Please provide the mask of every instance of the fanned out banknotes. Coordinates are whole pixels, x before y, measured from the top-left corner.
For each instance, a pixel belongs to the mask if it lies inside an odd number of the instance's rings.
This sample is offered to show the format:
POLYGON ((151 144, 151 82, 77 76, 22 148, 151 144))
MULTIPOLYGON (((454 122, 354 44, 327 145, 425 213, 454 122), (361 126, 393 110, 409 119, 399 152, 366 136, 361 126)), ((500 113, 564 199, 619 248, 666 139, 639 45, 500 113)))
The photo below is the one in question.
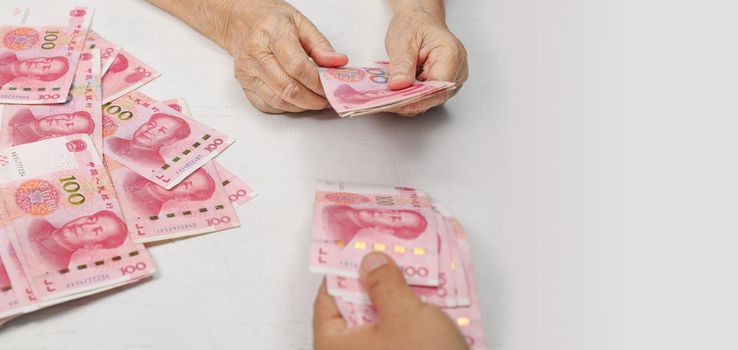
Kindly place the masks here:
POLYGON ((417 81, 411 86, 401 90, 392 90, 388 87, 389 77, 389 62, 383 61, 377 61, 375 67, 357 67, 323 68, 319 69, 320 78, 327 98, 331 105, 341 117, 350 117, 376 113, 393 109, 417 102, 436 94, 443 93, 456 88, 455 83, 431 80, 425 81, 417 81))
MULTIPOLYGON (((155 273, 155 266, 144 244, 221 231, 241 225, 235 208, 257 196, 253 188, 214 159, 234 141, 229 136, 194 119, 183 99, 159 101, 137 90, 160 76, 157 70, 91 29, 93 9, 75 6, 60 12, 52 9, 15 9, 9 14, 0 14, 0 215, 0 325, 24 313, 147 279, 155 273)), ((370 250, 386 251, 398 262, 417 296, 444 309, 457 324, 473 349, 485 348, 468 242, 460 223, 422 192, 411 188, 321 182, 317 187, 310 270, 328 275, 328 287, 345 319, 353 326, 374 322, 377 316, 357 278, 361 258, 370 250)), ((400 107, 455 88, 453 82, 419 81, 404 90, 393 91, 388 88, 388 63, 378 61, 376 67, 321 68, 319 73, 329 101, 340 116, 357 116, 400 107)))
POLYGON ((158 101, 136 90, 160 75, 155 69, 90 29, 93 11, 84 7, 75 7, 61 12, 48 9, 16 9, 2 18, 0 25, 0 326, 15 316, 143 280, 155 274, 155 266, 144 244, 226 230, 240 225, 235 207, 255 198, 256 193, 249 185, 213 159, 234 141, 228 136, 193 119, 185 101, 181 99, 158 101))
POLYGON ((310 271, 325 274, 328 293, 334 296, 341 315, 351 327, 374 323, 378 316, 358 278, 358 271, 362 258, 371 251, 381 251, 392 257, 398 264, 411 288, 421 300, 439 307, 456 323, 470 347, 477 350, 486 348, 479 302, 471 260, 470 245, 463 228, 457 219, 423 192, 412 188, 380 186, 324 181, 320 181, 316 189, 310 260, 310 271))

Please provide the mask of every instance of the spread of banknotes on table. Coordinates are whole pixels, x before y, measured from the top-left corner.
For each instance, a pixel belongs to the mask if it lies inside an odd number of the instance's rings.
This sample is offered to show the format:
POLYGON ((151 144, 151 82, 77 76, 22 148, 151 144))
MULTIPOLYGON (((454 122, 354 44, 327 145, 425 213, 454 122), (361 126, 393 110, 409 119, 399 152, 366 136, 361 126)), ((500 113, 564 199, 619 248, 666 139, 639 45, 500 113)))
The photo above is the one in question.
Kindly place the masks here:
POLYGON ((93 9, 77 7, 51 13, 42 9, 17 9, 0 28, 0 190, 2 197, 0 212, 0 323, 20 314, 140 281, 154 275, 155 267, 144 243, 158 242, 230 229, 241 225, 234 207, 250 201, 257 194, 250 186, 213 159, 234 142, 232 138, 193 119, 185 101, 181 99, 158 101, 136 90, 160 76, 155 69, 90 29, 93 9), (46 21, 54 25, 30 25, 46 21))
MULTIPOLYGON (((255 198, 255 190, 214 159, 235 141, 231 137, 194 119, 184 99, 157 100, 137 90, 160 76, 157 70, 91 29, 93 10, 84 6, 54 12, 47 9, 15 9, 0 22, 0 193, 0 324, 24 313, 144 280, 155 274, 155 266, 145 244, 221 231, 241 225, 235 208, 255 198)), ((475 350, 485 346, 468 241, 459 222, 422 192, 411 188, 320 182, 317 187, 310 268, 315 272, 326 274, 329 293, 336 297, 340 311, 352 327, 373 322, 377 317, 358 279, 358 267, 364 254, 377 249, 390 254, 402 268, 409 283, 420 298, 442 308, 454 320, 475 350)), ((355 116, 387 110, 454 88, 453 83, 426 81, 396 92, 387 88, 388 63, 377 61, 377 66, 319 69, 328 100, 340 116, 355 116)))

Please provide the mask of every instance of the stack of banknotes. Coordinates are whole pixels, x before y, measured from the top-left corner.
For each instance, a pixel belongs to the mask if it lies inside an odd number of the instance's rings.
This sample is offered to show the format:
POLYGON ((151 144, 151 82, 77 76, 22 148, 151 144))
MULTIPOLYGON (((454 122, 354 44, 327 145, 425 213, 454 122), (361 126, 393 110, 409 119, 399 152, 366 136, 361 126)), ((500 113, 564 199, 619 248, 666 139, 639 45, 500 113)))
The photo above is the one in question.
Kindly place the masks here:
POLYGON ((240 226, 235 207, 248 201, 256 195, 252 188, 213 159, 234 142, 232 138, 193 119, 185 102, 180 99, 158 101, 136 90, 160 76, 155 69, 90 29, 94 10, 84 7, 75 7, 57 11, 46 9, 16 9, 0 17, 0 189, 0 324, 17 315, 143 280, 155 274, 155 266, 144 244, 219 231, 240 226))
POLYGON ((472 349, 484 349, 485 345, 480 308, 471 260, 470 245, 463 228, 457 219, 423 192, 412 188, 402 187, 392 187, 321 181, 316 189, 310 260, 310 271, 325 274, 328 293, 334 296, 340 312, 351 327, 374 323, 378 317, 359 279, 359 268, 362 258, 371 251, 381 251, 392 257, 401 268, 406 280, 418 297, 424 301, 439 306, 456 323, 472 349))
POLYGON ((429 97, 436 94, 445 93, 456 88, 456 83, 430 80, 424 81, 417 81, 411 86, 401 90, 392 90, 388 87, 389 77, 389 62, 383 61, 377 61, 375 67, 353 67, 331 68, 320 68, 319 73, 326 97, 331 105, 341 117, 351 117, 381 112, 401 107, 429 97))

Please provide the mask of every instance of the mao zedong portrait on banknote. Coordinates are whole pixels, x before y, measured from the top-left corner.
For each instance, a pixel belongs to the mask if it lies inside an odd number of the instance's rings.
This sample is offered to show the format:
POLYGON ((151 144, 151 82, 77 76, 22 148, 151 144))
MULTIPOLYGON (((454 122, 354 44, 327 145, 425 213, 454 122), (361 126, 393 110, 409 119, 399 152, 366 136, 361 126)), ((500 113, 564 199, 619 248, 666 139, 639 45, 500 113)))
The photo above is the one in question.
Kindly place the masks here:
POLYGON ((28 228, 28 237, 35 255, 40 258, 50 270, 59 270, 68 267, 73 254, 81 249, 92 250, 117 248, 125 242, 128 234, 125 222, 112 211, 102 210, 93 214, 79 217, 71 220, 58 227, 45 219, 35 219, 28 228))
POLYGON ((133 206, 136 212, 145 217, 154 216, 159 214, 164 204, 170 201, 202 201, 210 199, 215 192, 216 188, 215 180, 202 167, 194 172, 179 184, 174 187, 170 190, 166 190, 134 172, 129 172, 124 181, 124 187, 123 192, 133 206))
POLYGON ((0 53, 0 87, 16 79, 23 78, 44 81, 54 81, 64 76, 69 70, 69 60, 65 57, 61 56, 49 57, 33 57, 19 60, 15 53, 9 52, 0 53))
POLYGON ((148 122, 142 124, 133 134, 132 139, 128 139, 117 137, 111 137, 108 143, 109 150, 123 158, 153 167, 163 165, 165 162, 159 151, 162 147, 167 146, 184 139, 188 137, 191 132, 188 122, 179 117, 164 113, 155 113, 149 118, 148 122))
POLYGON ((15 113, 8 122, 9 132, 10 139, 13 145, 18 145, 66 135, 83 134, 91 134, 95 128, 95 124, 90 113, 83 111, 77 111, 70 113, 63 113, 51 115, 40 116, 34 115, 32 111, 24 108, 15 113))
POLYGON ((376 233, 387 234, 403 240, 411 240, 415 239, 424 232, 427 226, 427 222, 423 215, 413 210, 399 210, 368 208, 355 208, 345 205, 333 205, 323 208, 322 217, 328 232, 333 235, 337 241, 350 242, 362 229, 372 229, 376 233))

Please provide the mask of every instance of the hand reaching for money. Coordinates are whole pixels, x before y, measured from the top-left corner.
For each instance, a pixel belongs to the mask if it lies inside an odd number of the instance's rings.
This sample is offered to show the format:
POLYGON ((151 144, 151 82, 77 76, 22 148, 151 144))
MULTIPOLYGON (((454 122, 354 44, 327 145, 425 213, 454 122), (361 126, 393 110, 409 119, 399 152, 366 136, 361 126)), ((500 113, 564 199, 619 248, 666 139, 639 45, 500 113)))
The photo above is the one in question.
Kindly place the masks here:
POLYGON ((456 83, 456 89, 438 93, 419 101, 389 111, 405 116, 414 116, 424 112, 433 107, 443 104, 459 90, 468 76, 467 53, 461 41, 451 33, 445 22, 444 15, 443 0, 423 0, 417 1, 393 0, 394 16, 386 33, 385 44, 390 60, 390 77, 389 86, 393 89, 403 89, 412 85, 416 77, 420 80, 438 80, 456 83))
POLYGON ((235 62, 235 74, 247 97, 256 108, 267 113, 299 112, 307 110, 320 110, 329 107, 322 87, 316 65, 324 67, 339 67, 349 63, 346 55, 336 53, 328 41, 309 20, 296 9, 282 0, 148 0, 154 4, 178 17, 225 48, 233 55, 235 62))
POLYGON ((378 322, 350 329, 338 310, 334 298, 328 295, 325 281, 321 287, 315 302, 313 323, 314 337, 314 346, 316 350, 352 349, 356 350, 383 349, 468 350, 465 340, 458 329, 445 313, 436 307, 422 302, 415 295, 405 282, 402 272, 389 256, 375 251, 365 256, 361 264, 360 273, 361 280, 367 291, 372 303, 376 308, 379 316, 378 322))

